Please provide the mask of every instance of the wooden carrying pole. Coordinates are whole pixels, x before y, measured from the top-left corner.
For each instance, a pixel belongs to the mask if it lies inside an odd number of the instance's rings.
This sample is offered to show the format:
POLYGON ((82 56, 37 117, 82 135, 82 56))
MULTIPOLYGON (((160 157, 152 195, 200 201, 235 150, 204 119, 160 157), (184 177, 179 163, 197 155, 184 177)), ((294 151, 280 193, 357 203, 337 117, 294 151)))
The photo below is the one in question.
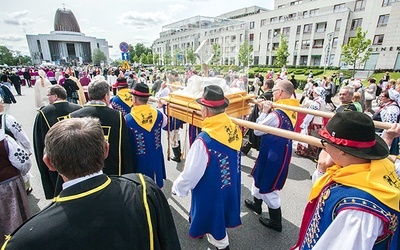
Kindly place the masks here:
MULTIPOLYGON (((311 136, 302 134, 295 132, 282 129, 268 126, 262 125, 252 122, 236 118, 230 117, 233 122, 238 125, 252 129, 257 130, 286 138, 298 141, 304 142, 311 145, 323 148, 323 146, 318 138, 311 136)), ((179 109, 189 113, 195 113, 201 115, 199 110, 183 107, 183 106, 170 103, 171 108, 179 109)))
MULTIPOLYGON (((309 114, 326 118, 330 119, 331 118, 334 116, 334 113, 327 112, 315 110, 304 108, 293 106, 288 105, 280 104, 273 103, 273 107, 276 108, 289 110, 302 113, 309 114)), ((394 124, 376 121, 373 121, 375 125, 376 128, 387 129, 392 128, 390 127, 394 124)), ((252 103, 259 103, 256 101, 252 103)))
POLYGON ((306 135, 291 131, 273 127, 262 125, 252 122, 236 118, 231 118, 231 120, 236 124, 240 126, 246 127, 254 130, 258 130, 267 133, 293 140, 307 143, 308 144, 322 148, 324 148, 322 144, 320 139, 317 138, 312 136, 306 135))

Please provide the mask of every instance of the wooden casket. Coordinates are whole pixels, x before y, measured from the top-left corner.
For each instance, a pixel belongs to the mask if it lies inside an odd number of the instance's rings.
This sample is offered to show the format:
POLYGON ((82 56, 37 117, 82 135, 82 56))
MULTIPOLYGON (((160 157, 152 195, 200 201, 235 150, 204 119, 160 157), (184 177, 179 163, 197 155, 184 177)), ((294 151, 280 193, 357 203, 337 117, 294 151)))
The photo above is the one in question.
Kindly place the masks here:
MULTIPOLYGON (((201 108, 200 104, 197 103, 195 98, 190 97, 172 93, 170 93, 168 97, 161 98, 167 103, 167 113, 168 115, 193 125, 201 128, 203 119, 200 112, 201 108)), ((232 117, 239 118, 247 115, 251 113, 252 108, 250 99, 254 98, 256 95, 248 94, 244 91, 226 95, 225 97, 229 99, 230 104, 226 109, 227 114, 232 117)))

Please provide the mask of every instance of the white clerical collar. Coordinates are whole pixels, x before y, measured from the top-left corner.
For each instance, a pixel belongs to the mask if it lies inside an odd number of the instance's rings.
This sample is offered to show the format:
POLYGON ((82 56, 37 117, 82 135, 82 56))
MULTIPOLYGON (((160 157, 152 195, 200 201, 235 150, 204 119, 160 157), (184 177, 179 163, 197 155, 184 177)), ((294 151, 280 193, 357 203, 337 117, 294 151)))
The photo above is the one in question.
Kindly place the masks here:
POLYGON ((81 177, 71 180, 68 181, 62 184, 62 186, 63 190, 76 184, 86 180, 93 177, 98 176, 104 173, 102 171, 101 169, 99 172, 91 174, 81 177))

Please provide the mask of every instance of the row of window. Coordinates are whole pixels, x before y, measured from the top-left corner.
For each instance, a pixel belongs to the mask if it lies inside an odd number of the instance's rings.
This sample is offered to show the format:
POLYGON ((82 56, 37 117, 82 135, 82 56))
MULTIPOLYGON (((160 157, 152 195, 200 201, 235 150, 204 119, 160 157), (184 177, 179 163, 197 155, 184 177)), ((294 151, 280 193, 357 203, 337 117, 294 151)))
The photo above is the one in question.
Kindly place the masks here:
MULTIPOLYGON (((387 15, 380 15, 378 19, 377 26, 378 27, 383 27, 387 26, 389 19, 389 14, 385 14, 387 15)), ((351 23, 351 30, 356 30, 357 28, 362 26, 362 18, 356 18, 358 19, 353 19, 351 23)))
MULTIPOLYGON (((266 26, 268 24, 283 22, 291 20, 293 20, 297 17, 297 13, 292 13, 290 14, 285 16, 273 17, 269 19, 269 22, 267 22, 267 19, 262 19, 260 22, 260 27, 266 26)), ((354 8, 354 12, 360 11, 364 11, 365 9, 366 4, 367 0, 356 0, 354 8)), ((319 11, 318 7, 317 9, 308 10, 302 12, 302 17, 310 17, 317 16, 319 12, 319 11)), ((333 10, 334 13, 340 12, 345 10, 346 8, 345 2, 340 4, 334 5, 333 10)), ((389 6, 393 3, 399 1, 400 1, 400 0, 383 0, 382 5, 382 7, 389 6)), ((290 3, 291 6, 294 5, 301 3, 303 1, 296 1, 290 3)), ((250 29, 254 29, 254 22, 250 22, 250 29)), ((279 5, 278 9, 283 7, 283 5, 279 5)))

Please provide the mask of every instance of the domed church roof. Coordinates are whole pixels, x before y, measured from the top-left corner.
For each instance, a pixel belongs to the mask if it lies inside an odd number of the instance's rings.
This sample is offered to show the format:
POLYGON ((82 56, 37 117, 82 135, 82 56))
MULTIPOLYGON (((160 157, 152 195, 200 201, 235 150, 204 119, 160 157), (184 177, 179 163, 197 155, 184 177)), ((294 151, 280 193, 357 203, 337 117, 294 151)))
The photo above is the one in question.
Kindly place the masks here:
POLYGON ((79 32, 80 34, 80 28, 78 23, 72 11, 68 9, 62 8, 64 9, 59 8, 56 12, 54 20, 54 31, 60 31, 79 32))

